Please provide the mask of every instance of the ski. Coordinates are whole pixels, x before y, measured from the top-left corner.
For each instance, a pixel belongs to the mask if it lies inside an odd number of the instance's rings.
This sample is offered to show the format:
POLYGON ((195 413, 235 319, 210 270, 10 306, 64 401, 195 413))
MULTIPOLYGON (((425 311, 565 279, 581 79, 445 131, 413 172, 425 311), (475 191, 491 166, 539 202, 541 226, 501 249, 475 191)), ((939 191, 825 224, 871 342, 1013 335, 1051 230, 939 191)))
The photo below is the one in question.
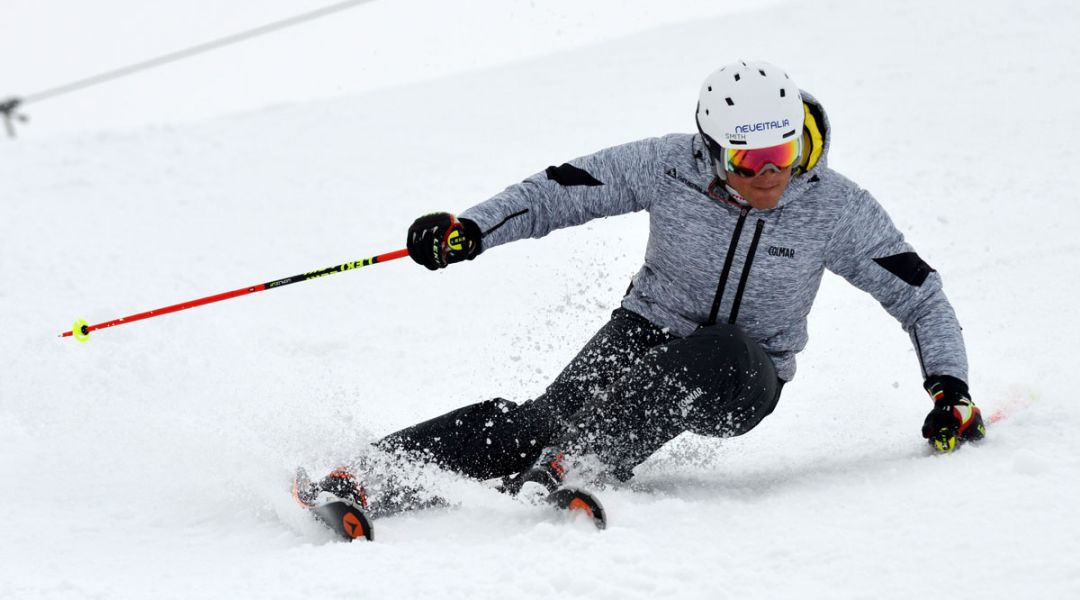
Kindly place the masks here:
POLYGON ((361 508, 351 501, 335 499, 309 508, 310 512, 321 522, 344 540, 349 542, 359 539, 373 540, 374 534, 372 523, 361 508))
POLYGON ((590 492, 576 488, 564 488, 553 490, 547 497, 547 502, 558 509, 567 511, 571 514, 585 514, 598 529, 603 531, 606 527, 606 513, 598 498, 590 492))
MULTIPOLYGON (((424 499, 418 497, 415 490, 403 489, 393 501, 368 503, 361 487, 351 488, 343 482, 353 485, 353 477, 342 468, 336 469, 320 485, 312 482, 303 468, 297 468, 292 487, 292 495, 297 504, 312 514, 314 518, 332 531, 340 538, 347 541, 362 539, 373 541, 374 537, 373 518, 428 508, 443 507, 451 504, 443 498, 436 496, 424 499), (328 480, 335 487, 328 489, 323 487, 328 480), (341 494, 349 494, 356 499, 343 498, 341 494), (357 489, 360 493, 351 493, 350 489, 357 489)), ((552 485, 541 487, 539 495, 521 499, 535 506, 544 506, 570 516, 583 515, 599 530, 605 530, 607 523, 605 510, 597 497, 590 492, 577 488, 552 485)))
MULTIPOLYGON (((320 522, 326 526, 341 538, 350 542, 357 539, 373 540, 374 532, 371 520, 366 513, 363 505, 351 500, 342 498, 313 484, 303 468, 299 467, 296 472, 292 487, 292 495, 297 504, 308 511, 320 522)), ((358 498, 362 503, 366 503, 362 493, 358 498)), ((337 493, 342 493, 340 488, 337 493)))

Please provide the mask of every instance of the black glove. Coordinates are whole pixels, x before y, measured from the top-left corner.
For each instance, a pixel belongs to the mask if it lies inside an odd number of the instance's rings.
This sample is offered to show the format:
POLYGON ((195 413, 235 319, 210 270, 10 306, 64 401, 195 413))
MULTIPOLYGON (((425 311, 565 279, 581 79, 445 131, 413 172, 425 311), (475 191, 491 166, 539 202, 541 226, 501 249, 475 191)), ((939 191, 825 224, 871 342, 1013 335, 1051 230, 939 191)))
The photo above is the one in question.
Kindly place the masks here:
POLYGON ((455 215, 443 212, 425 215, 417 219, 408 229, 407 246, 410 257, 416 262, 432 270, 443 268, 452 263, 474 258, 481 252, 482 238, 480 228, 474 221, 467 219, 458 219, 455 215))
POLYGON ((930 376, 924 383, 925 388, 935 403, 933 410, 926 416, 921 433, 937 451, 945 453, 953 451, 959 443, 982 439, 985 435, 985 429, 980 410, 971 400, 966 383, 953 376, 930 376))

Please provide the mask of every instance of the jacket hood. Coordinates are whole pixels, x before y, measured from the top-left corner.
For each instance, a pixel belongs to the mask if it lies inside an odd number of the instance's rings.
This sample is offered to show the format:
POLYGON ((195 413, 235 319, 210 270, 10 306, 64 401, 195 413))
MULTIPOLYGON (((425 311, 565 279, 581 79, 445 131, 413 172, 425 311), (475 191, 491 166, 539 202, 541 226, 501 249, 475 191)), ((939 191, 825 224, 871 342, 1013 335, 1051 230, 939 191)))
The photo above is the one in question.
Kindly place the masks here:
POLYGON ((805 90, 800 90, 804 105, 805 115, 803 134, 803 156, 798 177, 805 176, 817 169, 823 169, 827 167, 827 154, 829 149, 831 137, 831 129, 827 115, 821 103, 811 94, 805 90))

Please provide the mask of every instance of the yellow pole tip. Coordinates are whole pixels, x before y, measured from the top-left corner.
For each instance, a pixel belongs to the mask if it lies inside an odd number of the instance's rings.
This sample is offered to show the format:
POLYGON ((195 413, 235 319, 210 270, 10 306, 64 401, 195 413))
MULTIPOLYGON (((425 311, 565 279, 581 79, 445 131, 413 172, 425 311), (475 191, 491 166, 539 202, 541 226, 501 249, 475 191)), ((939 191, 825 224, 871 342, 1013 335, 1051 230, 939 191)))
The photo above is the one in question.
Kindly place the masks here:
POLYGON ((85 343, 90 338, 89 325, 85 320, 78 320, 73 324, 72 335, 77 341, 85 343))

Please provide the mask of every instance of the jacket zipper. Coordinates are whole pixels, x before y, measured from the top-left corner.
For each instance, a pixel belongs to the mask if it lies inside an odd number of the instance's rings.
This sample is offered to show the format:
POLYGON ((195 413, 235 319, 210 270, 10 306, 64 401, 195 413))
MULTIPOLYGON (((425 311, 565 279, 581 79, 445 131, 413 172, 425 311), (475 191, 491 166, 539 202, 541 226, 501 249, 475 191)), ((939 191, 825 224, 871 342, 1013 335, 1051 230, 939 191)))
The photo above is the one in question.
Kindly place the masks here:
POLYGON ((736 249, 741 235, 741 231, 747 216, 749 209, 744 207, 740 211, 740 215, 735 227, 719 280, 717 291, 714 298, 707 325, 715 325, 718 312, 722 299, 736 249))
POLYGON ((735 324, 743 296, 757 248, 765 223, 763 219, 759 219, 755 227, 755 231, 748 252, 741 275, 739 285, 737 289, 728 323, 735 324))
MULTIPOLYGON (((706 325, 715 325, 719 309, 724 293, 736 250, 741 237, 741 232, 750 209, 743 206, 740 210, 739 218, 736 224, 720 276, 717 289, 708 320, 706 325)), ((764 219, 758 219, 753 236, 740 277, 728 323, 735 324, 759 242, 765 223, 764 219)))

